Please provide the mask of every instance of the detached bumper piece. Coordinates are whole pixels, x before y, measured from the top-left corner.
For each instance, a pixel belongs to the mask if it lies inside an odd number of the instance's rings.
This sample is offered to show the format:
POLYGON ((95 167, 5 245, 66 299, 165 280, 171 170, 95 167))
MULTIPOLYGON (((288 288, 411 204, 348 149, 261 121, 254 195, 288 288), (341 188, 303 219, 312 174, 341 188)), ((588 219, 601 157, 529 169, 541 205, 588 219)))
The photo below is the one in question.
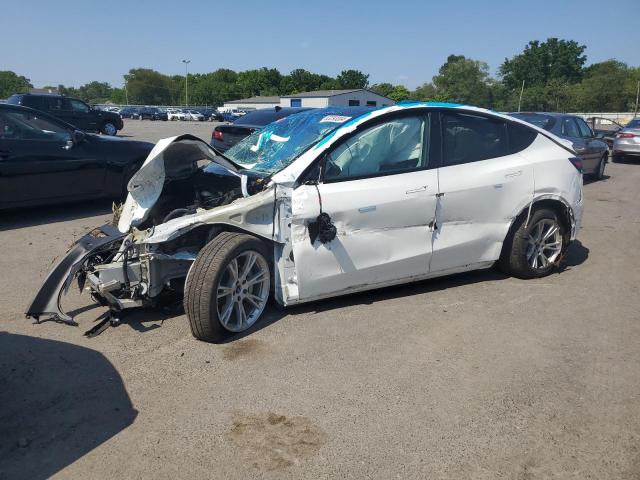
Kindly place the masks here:
POLYGON ((80 238, 63 259, 57 263, 47 276, 25 313, 27 318, 32 318, 39 322, 46 320, 51 320, 74 325, 78 325, 71 316, 62 311, 61 304, 62 294, 67 292, 73 280, 83 267, 85 261, 88 257, 101 251, 113 243, 123 239, 125 235, 112 225, 106 224, 80 238), (40 318, 44 316, 48 316, 44 320, 40 318), (94 231, 98 234, 93 235, 94 231))

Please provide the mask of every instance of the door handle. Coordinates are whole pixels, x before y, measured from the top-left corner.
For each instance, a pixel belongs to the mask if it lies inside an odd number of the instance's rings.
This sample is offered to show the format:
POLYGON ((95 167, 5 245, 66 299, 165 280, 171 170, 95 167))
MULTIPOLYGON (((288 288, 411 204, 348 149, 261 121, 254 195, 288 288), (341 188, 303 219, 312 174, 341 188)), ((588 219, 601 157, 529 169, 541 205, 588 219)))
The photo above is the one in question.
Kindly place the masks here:
POLYGON ((518 171, 510 172, 506 174, 505 173, 505 178, 511 178, 519 176, 522 174, 522 170, 520 170, 518 171))
POLYGON ((376 211, 376 206, 365 206, 367 207, 362 207, 357 210, 361 213, 365 213, 369 212, 376 211))
POLYGON ((423 186, 412 189, 406 191, 406 194, 411 194, 416 193, 427 190, 427 185, 423 186))

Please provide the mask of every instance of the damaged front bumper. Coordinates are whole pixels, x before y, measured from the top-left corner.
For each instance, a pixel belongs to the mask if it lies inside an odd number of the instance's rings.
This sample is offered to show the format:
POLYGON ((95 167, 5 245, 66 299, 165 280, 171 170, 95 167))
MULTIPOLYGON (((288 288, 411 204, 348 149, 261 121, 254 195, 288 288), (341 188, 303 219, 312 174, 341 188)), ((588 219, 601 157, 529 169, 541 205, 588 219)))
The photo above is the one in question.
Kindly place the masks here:
POLYGON ((64 258, 59 261, 49 273, 25 313, 27 317, 40 321, 42 316, 48 316, 47 320, 53 320, 74 325, 78 325, 73 318, 63 311, 61 305, 62 294, 67 292, 74 278, 79 274, 88 258, 109 247, 114 243, 122 240, 125 235, 112 225, 106 224, 79 239, 68 252, 64 258))

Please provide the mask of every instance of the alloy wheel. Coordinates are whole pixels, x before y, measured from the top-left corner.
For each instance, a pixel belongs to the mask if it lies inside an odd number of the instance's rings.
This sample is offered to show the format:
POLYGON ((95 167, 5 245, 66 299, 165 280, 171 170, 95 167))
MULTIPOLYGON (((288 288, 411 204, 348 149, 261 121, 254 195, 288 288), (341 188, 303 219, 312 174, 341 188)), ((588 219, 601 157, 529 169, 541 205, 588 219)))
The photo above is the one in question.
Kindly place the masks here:
POLYGON ((216 301, 220 323, 226 329, 233 332, 240 332, 249 328, 257 321, 265 307, 269 296, 270 280, 268 263, 262 255, 255 251, 248 250, 241 253, 229 262, 221 276, 218 284, 216 301))
POLYGON ((554 263, 558 258, 562 250, 562 238, 559 225, 555 220, 544 218, 535 224, 529 235, 526 255, 529 266, 533 269, 543 269, 554 263))

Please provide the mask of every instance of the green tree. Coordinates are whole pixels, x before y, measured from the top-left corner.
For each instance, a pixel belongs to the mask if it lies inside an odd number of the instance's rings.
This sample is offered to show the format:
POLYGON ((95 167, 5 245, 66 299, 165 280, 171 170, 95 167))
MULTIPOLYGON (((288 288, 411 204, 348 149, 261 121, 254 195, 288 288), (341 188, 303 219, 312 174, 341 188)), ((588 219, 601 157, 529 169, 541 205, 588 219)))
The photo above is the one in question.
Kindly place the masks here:
POLYGON ((88 103, 94 104, 99 103, 104 103, 110 100, 113 90, 110 84, 103 82, 93 81, 81 86, 77 90, 77 96, 88 103))
POLYGON ((440 100, 435 87, 432 83, 428 82, 416 88, 416 89, 411 96, 416 100, 423 101, 436 100, 440 100))
POLYGON ((130 104, 141 104, 158 105, 175 103, 180 98, 177 94, 176 87, 171 78, 151 69, 138 68, 140 69, 131 69, 128 74, 124 76, 130 104))
POLYGON ((320 89, 322 84, 330 80, 331 77, 315 74, 304 69, 294 69, 287 75, 282 78, 280 92, 285 95, 289 94, 315 90, 320 89))
POLYGON ((340 89, 351 89, 366 88, 369 84, 369 75, 362 72, 358 70, 348 69, 350 70, 343 70, 336 78, 337 83, 340 89))
POLYGON ((469 59, 462 55, 450 55, 445 63, 440 67, 438 75, 433 77, 433 82, 439 99, 449 101, 480 106, 490 106, 491 102, 491 93, 488 81, 489 77, 488 70, 488 66, 485 62, 469 59))
POLYGON ((379 84, 375 84, 370 87, 371 90, 381 95, 388 97, 391 92, 393 91, 394 87, 392 84, 388 83, 381 83, 379 84))
POLYGON ((269 95, 278 95, 279 93, 282 76, 278 70, 274 68, 270 69, 264 67, 260 69, 250 70, 237 73, 237 83, 238 89, 242 96, 248 97, 260 95, 268 96, 269 95))
POLYGON ((586 57, 584 53, 586 47, 572 40, 564 40, 556 38, 549 38, 546 42, 532 41, 527 45, 522 53, 504 61, 499 70, 502 80, 506 87, 512 89, 519 88, 525 79, 525 86, 543 86, 555 79, 567 83, 576 83, 581 80, 586 57))
POLYGON ((239 74, 229 69, 220 69, 213 72, 204 74, 200 77, 195 85, 192 84, 190 75, 190 101, 194 104, 220 106, 226 101, 240 98, 243 96, 237 84, 239 74))
POLYGON ((401 85, 397 85, 393 87, 393 90, 386 96, 397 102, 407 100, 411 97, 411 93, 405 86, 401 85))
POLYGON ((33 86, 28 78, 18 75, 12 71, 0 71, 0 98, 6 98, 17 93, 28 93, 33 86))
POLYGON ((584 78, 575 93, 577 94, 577 108, 582 111, 623 111, 629 108, 628 99, 625 95, 625 83, 630 75, 630 71, 626 64, 615 60, 610 60, 598 63, 591 65, 584 70, 584 78))

